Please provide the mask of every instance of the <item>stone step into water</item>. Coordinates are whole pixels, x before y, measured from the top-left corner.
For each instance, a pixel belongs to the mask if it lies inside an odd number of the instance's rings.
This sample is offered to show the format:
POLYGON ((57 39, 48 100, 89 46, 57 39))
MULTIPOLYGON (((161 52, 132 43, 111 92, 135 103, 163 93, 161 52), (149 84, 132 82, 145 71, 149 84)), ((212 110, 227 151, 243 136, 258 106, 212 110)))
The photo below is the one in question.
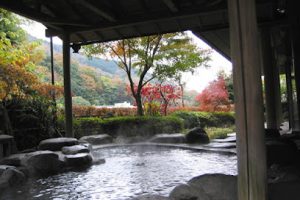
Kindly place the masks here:
POLYGON ((204 147, 213 148, 222 148, 227 149, 236 148, 236 144, 234 143, 211 143, 203 146, 206 146, 204 147))
POLYGON ((158 134, 154 136, 154 137, 149 140, 149 142, 158 143, 186 143, 186 139, 184 134, 178 133, 180 134, 158 134))
POLYGON ((89 148, 85 145, 74 145, 72 146, 67 146, 62 148, 62 153, 68 155, 72 155, 80 153, 88 153, 90 152, 89 148))
POLYGON ((222 139, 213 139, 212 142, 225 143, 231 142, 229 143, 234 142, 236 142, 236 137, 232 136, 230 137, 229 137, 222 139))
POLYGON ((96 135, 84 136, 79 139, 80 141, 84 141, 89 143, 93 145, 97 145, 108 144, 113 142, 113 138, 110 135, 106 134, 98 134, 100 135, 96 135))
POLYGON ((236 133, 230 133, 226 135, 229 137, 236 137, 236 133))
POLYGON ((39 145, 38 144, 38 149, 41 150, 59 151, 61 151, 62 147, 69 146, 77 145, 79 143, 77 139, 75 138, 68 138, 62 137, 60 138, 54 138, 48 139, 41 141, 39 145))

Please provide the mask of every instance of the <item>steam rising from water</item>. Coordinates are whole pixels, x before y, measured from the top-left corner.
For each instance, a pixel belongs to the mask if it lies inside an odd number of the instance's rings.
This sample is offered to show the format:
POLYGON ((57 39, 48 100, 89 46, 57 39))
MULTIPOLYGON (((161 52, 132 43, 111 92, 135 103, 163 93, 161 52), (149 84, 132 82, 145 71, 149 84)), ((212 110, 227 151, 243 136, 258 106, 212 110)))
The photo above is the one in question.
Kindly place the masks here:
POLYGON ((127 199, 144 194, 158 194, 167 196, 172 189, 178 184, 183 183, 196 176, 207 173, 215 173, 236 174, 236 157, 214 153, 197 152, 189 150, 184 150, 173 148, 165 148, 150 146, 130 146, 124 147, 101 149, 94 152, 95 158, 105 158, 107 163, 100 165, 95 165, 88 169, 82 172, 69 172, 46 178, 36 180, 32 179, 29 183, 22 187, 14 189, 5 193, 2 197, 7 200, 44 199, 86 199, 117 200, 127 199))

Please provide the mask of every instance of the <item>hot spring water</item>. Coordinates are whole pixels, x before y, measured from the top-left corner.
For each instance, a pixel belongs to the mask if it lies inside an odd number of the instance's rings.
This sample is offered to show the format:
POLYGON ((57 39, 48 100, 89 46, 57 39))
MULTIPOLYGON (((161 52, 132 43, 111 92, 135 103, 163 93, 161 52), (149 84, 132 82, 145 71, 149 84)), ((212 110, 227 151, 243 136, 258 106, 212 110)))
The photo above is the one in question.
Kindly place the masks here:
POLYGON ((207 173, 221 173, 234 175, 237 174, 236 163, 237 161, 236 156, 179 149, 177 148, 145 146, 125 146, 127 147, 108 148, 96 150, 94 153, 95 158, 105 158, 106 164, 94 165, 84 171, 63 173, 46 178, 32 179, 22 186, 5 191, 0 198, 7 200, 17 200, 36 199, 45 200, 50 199, 59 200, 63 200, 67 199, 71 200, 80 199, 119 200, 126 199, 145 194, 158 194, 167 196, 174 187, 181 183, 185 183, 192 178, 207 173))

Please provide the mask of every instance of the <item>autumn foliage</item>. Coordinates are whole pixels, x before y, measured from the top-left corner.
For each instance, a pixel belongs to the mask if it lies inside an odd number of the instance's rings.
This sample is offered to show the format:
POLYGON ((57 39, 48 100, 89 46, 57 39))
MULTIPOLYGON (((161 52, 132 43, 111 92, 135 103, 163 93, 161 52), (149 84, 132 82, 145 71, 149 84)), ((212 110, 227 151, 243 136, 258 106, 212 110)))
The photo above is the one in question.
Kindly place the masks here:
MULTIPOLYGON (((156 115, 160 113, 164 115, 167 115, 168 110, 169 106, 176 106, 177 104, 177 100, 181 98, 182 97, 180 87, 170 84, 161 84, 163 83, 154 84, 148 83, 142 88, 141 93, 143 106, 145 110, 145 113, 149 115, 156 115)), ((130 93, 130 89, 128 85, 128 93, 130 93)))
POLYGON ((200 105, 200 110, 205 111, 211 112, 218 111, 229 111, 231 107, 230 104, 228 91, 227 91, 224 79, 222 76, 219 76, 217 80, 213 81, 196 97, 196 101, 198 101, 200 105))
POLYGON ((114 117, 119 116, 117 117, 124 116, 135 116, 136 114, 136 109, 135 107, 131 108, 110 108, 104 107, 86 106, 73 106, 72 110, 75 117, 99 117, 103 118, 110 117, 114 117))

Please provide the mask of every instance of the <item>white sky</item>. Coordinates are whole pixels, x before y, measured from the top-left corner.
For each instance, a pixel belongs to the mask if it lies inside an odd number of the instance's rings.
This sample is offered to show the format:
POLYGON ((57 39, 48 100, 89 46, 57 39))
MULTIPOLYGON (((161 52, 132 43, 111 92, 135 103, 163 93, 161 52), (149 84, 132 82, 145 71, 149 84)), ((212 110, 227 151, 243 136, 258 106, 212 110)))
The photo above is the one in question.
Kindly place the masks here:
MULTIPOLYGON (((201 92, 208 84, 210 82, 216 79, 219 71, 223 70, 227 74, 231 73, 232 66, 230 62, 216 51, 212 50, 211 57, 211 61, 207 64, 211 67, 207 68, 203 67, 199 67, 193 75, 190 73, 185 73, 183 76, 183 81, 186 82, 186 88, 189 90, 195 90, 201 92)), ((22 26, 28 33, 37 38, 50 41, 45 36, 45 26, 37 22, 33 22, 22 26)), ((200 48, 205 49, 211 49, 208 45, 189 31, 188 34, 193 37, 194 41, 200 48)), ((62 44, 62 42, 58 37, 53 38, 54 43, 58 44, 62 44)))

